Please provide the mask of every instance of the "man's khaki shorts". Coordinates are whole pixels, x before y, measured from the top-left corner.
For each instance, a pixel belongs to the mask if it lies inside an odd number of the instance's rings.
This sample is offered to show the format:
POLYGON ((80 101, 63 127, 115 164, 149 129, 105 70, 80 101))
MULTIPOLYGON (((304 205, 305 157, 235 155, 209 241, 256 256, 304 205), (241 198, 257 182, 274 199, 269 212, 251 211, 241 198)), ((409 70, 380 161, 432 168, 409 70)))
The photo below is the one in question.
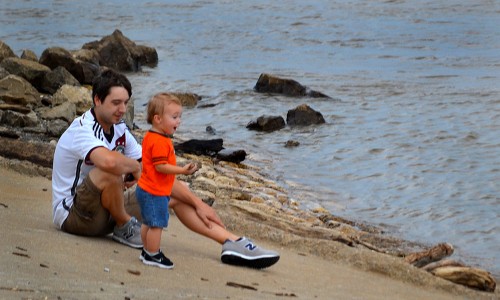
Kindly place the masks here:
MULTIPOLYGON (((101 192, 92 181, 88 175, 81 184, 77 188, 73 203, 69 210, 69 214, 62 226, 63 231, 73 234, 87 236, 103 236, 113 232, 114 227, 116 223, 112 218, 108 210, 103 207, 101 203, 101 192)), ((125 209, 131 216, 135 216, 139 220, 141 220, 140 209, 135 194, 135 186, 124 191, 124 203, 125 209)))

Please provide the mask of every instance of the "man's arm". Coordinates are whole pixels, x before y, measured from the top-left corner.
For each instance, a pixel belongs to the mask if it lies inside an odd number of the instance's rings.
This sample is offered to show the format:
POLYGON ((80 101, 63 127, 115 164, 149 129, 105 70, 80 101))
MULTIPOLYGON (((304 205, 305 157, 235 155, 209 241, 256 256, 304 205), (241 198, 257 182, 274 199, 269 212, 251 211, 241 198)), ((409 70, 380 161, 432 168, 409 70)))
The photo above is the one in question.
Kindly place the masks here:
POLYGON ((215 212, 213 208, 208 205, 199 198, 190 190, 186 184, 175 179, 174 182, 171 194, 171 197, 175 199, 191 206, 194 208, 198 216, 208 228, 212 227, 212 222, 217 224, 222 227, 225 228, 224 224, 222 222, 215 212))
POLYGON ((121 175, 130 173, 134 175, 135 178, 139 178, 141 171, 141 167, 140 163, 136 160, 129 158, 122 154, 116 151, 111 151, 103 147, 99 147, 92 150, 89 157, 93 164, 98 168, 106 172, 111 173, 117 175, 121 175))

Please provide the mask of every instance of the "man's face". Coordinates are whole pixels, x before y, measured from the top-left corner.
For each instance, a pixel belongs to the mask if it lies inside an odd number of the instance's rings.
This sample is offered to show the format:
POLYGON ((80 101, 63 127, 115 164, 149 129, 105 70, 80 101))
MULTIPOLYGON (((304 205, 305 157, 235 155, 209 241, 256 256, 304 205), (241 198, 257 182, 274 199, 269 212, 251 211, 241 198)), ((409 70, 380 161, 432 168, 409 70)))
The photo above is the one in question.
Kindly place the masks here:
POLYGON ((98 121, 105 130, 109 130, 112 125, 118 123, 122 119, 126 112, 127 105, 129 100, 129 95, 126 89, 122 87, 112 87, 109 93, 103 101, 96 97, 95 102, 95 106, 94 110, 98 121))

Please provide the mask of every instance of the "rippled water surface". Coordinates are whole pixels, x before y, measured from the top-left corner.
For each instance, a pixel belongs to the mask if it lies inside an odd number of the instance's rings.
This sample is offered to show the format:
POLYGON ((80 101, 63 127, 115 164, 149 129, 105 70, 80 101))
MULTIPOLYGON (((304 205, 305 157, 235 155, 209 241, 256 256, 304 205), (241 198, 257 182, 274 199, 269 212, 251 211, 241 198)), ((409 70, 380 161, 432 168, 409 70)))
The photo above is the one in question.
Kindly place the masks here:
POLYGON ((246 162, 262 166, 268 174, 288 188, 291 196, 307 208, 322 205, 336 214, 381 225, 397 236, 431 244, 446 241, 456 246, 455 257, 500 275, 498 252, 500 248, 500 32, 500 1, 325 1, 122 1, 1 1, 0 5, 0 38, 19 55, 25 47, 40 55, 45 48, 55 46, 77 49, 87 42, 99 39, 119 29, 134 42, 156 47, 160 60, 159 67, 128 75, 133 83, 138 125, 147 127, 141 119, 144 104, 153 93, 165 90, 194 92, 204 96, 203 103, 218 104, 211 108, 185 109, 180 134, 190 138, 214 138, 204 132, 207 125, 214 127, 227 148, 243 148, 250 154, 246 162), (263 114, 286 116, 287 111, 305 102, 323 114, 328 124, 302 128, 286 128, 277 132, 264 134, 246 130, 245 124, 263 114), (306 86, 332 96, 332 100, 292 98, 254 93, 252 89, 262 72, 295 79, 306 86), (285 148, 284 143, 290 139, 301 141, 298 148, 285 148))

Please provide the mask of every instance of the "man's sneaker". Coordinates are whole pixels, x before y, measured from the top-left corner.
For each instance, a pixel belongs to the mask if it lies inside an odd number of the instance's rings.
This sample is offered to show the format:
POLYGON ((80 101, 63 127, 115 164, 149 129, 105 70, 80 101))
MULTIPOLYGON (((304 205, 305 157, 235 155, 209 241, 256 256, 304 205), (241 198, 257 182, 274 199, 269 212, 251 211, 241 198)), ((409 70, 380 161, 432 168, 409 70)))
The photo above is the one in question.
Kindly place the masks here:
POLYGON ((276 252, 264 249, 258 246, 246 237, 242 237, 236 241, 226 240, 222 247, 221 260, 224 263, 233 265, 244 266, 252 268, 261 269, 269 267, 276 263, 280 257, 278 253, 276 252))
POLYGON ((115 226, 113 234, 113 240, 114 240, 129 246, 138 249, 144 247, 141 238, 141 223, 133 216, 128 222, 121 227, 115 226))
POLYGON ((142 258, 142 262, 147 265, 156 266, 162 268, 170 269, 174 267, 174 264, 168 258, 164 256, 163 252, 160 250, 156 255, 152 256, 147 253, 146 253, 144 249, 141 254, 142 258))

